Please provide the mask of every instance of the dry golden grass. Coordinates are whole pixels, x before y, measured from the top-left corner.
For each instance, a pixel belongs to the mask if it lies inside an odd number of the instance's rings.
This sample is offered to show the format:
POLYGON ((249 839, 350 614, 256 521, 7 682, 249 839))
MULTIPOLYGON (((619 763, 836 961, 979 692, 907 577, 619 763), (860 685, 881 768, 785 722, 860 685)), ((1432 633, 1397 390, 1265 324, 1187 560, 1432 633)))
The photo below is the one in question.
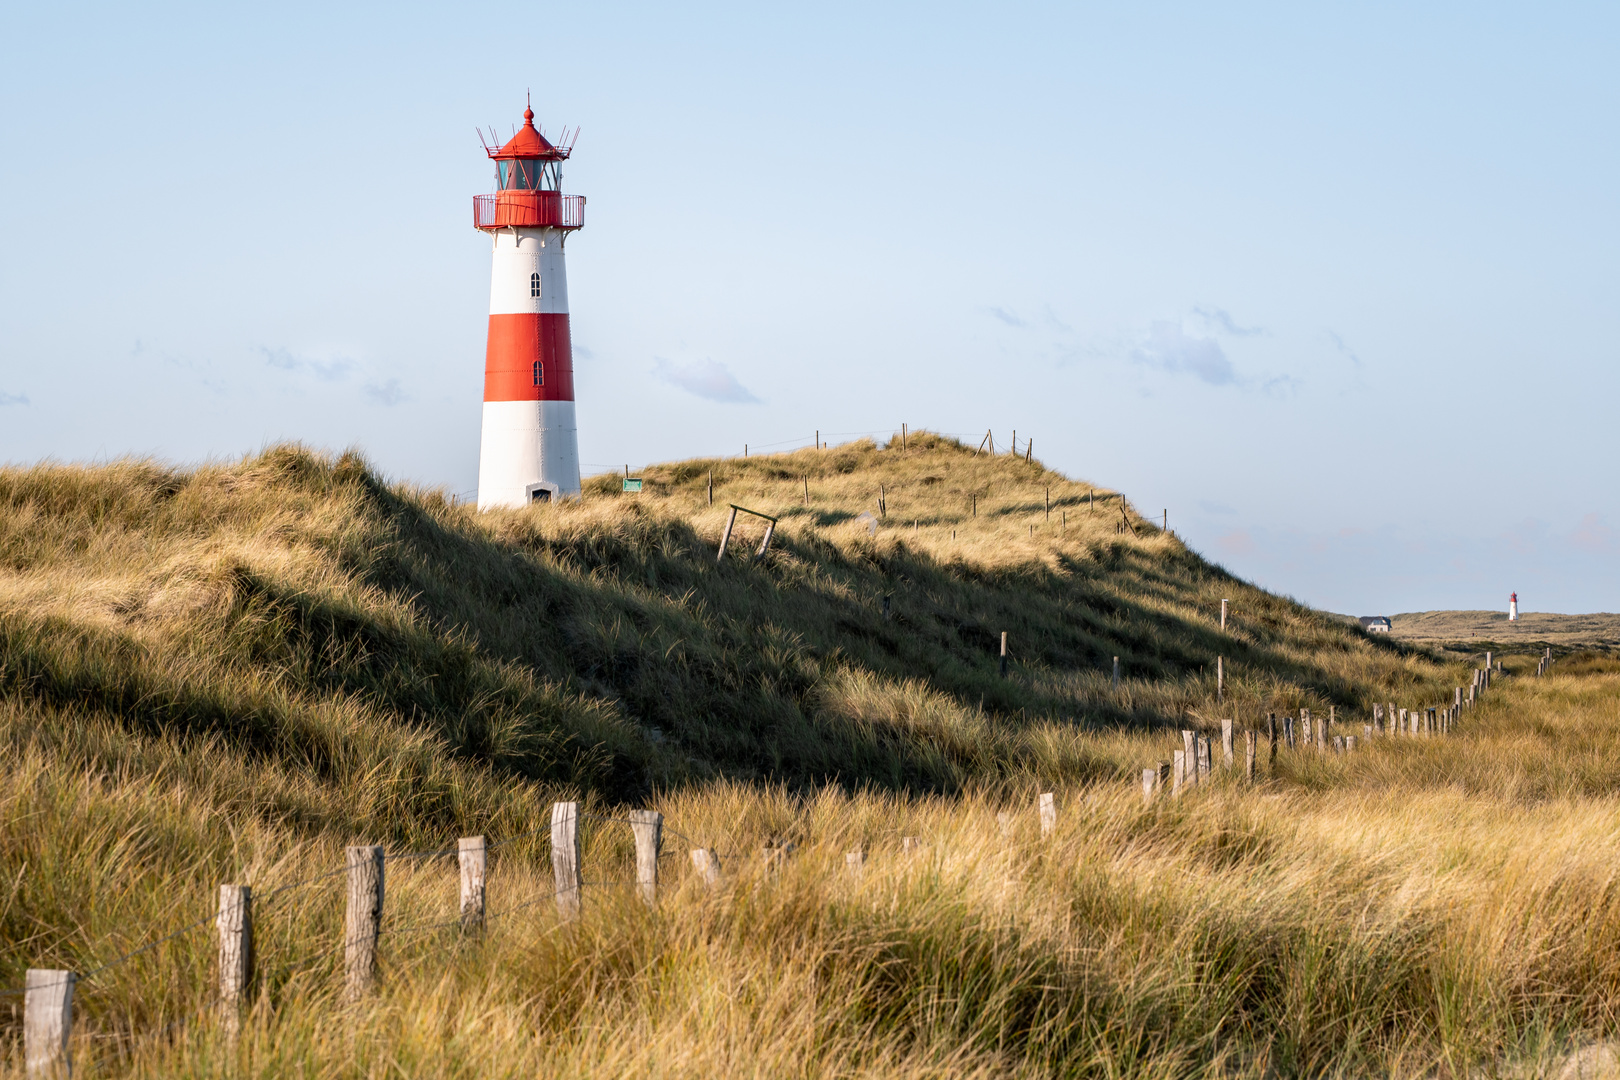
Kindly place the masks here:
MULTIPOLYGON (((0 471, 0 985, 17 986, 29 965, 85 971, 208 913, 220 881, 251 881, 259 892, 331 871, 348 841, 386 842, 393 851, 438 849, 462 833, 516 838, 544 824, 549 800, 569 794, 610 819, 625 805, 654 805, 668 820, 665 900, 651 913, 630 894, 628 826, 588 819, 584 917, 560 924, 550 902, 545 834, 517 839, 494 852, 489 935, 467 942, 453 931, 453 860, 390 861, 382 988, 360 1007, 336 1005, 339 878, 278 894, 257 912, 260 983, 247 1035, 230 1050, 209 1014, 212 939, 206 927, 87 978, 79 992, 79 1075, 532 1076, 1261 1076, 1534 1072, 1613 1032, 1619 983, 1617 674, 1606 661, 1561 662, 1550 679, 1515 675, 1449 739, 1381 741, 1350 757, 1285 752, 1254 789, 1223 778, 1180 802, 1143 806, 1135 772, 1179 745, 1177 727, 1306 706, 1355 722, 1370 702, 1435 703, 1465 677, 1463 664, 1361 632, 1236 580, 1132 516, 1139 535, 1115 532, 1116 497, 1085 510, 1086 485, 924 435, 904 450, 871 446, 651 468, 639 498, 594 481, 582 504, 480 516, 433 493, 384 487, 360 462, 281 448, 244 462, 184 473, 144 463, 0 471), (704 497, 710 467, 717 498, 782 513, 781 546, 768 560, 713 563, 721 516, 704 497), (689 845, 721 849, 728 882, 711 895, 688 872, 689 845), (757 850, 778 838, 800 845, 782 875, 767 875, 757 850), (1041 789, 1058 793, 1059 828, 1042 841, 1032 806, 1041 789), (998 678, 993 643, 1003 628, 1015 643, 1012 677, 998 678), (873 530, 855 521, 883 485, 890 513, 873 530), (1213 657, 1228 660, 1227 700, 1214 698, 1213 657), (860 882, 845 873, 844 852, 869 853, 860 882), (1116 692, 1105 674, 1116 653, 1129 677, 1116 692), (1216 625, 1221 596, 1234 599, 1228 633, 1216 625), (903 858, 903 835, 927 846, 903 858)), ((15 1071, 19 999, 0 998, 15 1071)))
POLYGON ((1573 648, 1613 649, 1620 646, 1620 615, 1605 613, 1570 615, 1534 612, 1523 613, 1517 622, 1510 622, 1505 611, 1432 611, 1400 614, 1391 618, 1393 635, 1404 640, 1440 645, 1459 645, 1468 649, 1485 648, 1495 644, 1524 649, 1539 645, 1557 647, 1560 652, 1573 648))

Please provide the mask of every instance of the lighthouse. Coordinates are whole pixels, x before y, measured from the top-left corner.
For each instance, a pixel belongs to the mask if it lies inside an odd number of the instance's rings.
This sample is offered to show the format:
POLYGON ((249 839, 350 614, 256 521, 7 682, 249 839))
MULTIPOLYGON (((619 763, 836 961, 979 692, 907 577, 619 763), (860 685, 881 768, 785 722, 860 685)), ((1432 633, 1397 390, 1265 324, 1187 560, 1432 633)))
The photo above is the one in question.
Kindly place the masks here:
POLYGON ((1510 621, 1518 621, 1518 604, 1516 590, 1510 594, 1510 604, 1508 617, 1510 621))
POLYGON ((474 197, 474 225, 492 239, 492 270, 478 483, 478 508, 517 507, 580 495, 580 482, 564 247, 567 237, 582 226, 585 197, 562 194, 561 164, 571 155, 572 145, 565 137, 555 146, 535 127, 533 109, 525 108, 523 127, 505 144, 485 146, 496 167, 497 192, 474 197))

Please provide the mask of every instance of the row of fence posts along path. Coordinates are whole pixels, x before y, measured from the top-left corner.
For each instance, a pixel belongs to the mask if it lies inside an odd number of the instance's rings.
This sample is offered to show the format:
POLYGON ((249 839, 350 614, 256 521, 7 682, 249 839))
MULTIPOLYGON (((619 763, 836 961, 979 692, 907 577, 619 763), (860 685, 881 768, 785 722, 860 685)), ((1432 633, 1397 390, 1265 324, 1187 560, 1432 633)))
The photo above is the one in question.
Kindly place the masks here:
MULTIPOLYGON (((1503 667, 1486 651, 1484 665, 1475 669, 1465 695, 1464 687, 1455 687, 1452 701, 1444 705, 1400 709, 1392 702, 1373 704, 1371 722, 1362 724, 1362 734, 1333 734, 1337 710, 1331 705, 1327 717, 1313 717, 1309 708, 1302 708, 1298 717, 1268 713, 1265 730, 1269 760, 1274 764, 1279 745, 1291 749, 1302 747, 1338 753, 1355 753, 1363 740, 1378 737, 1424 737, 1449 734, 1460 724, 1463 713, 1479 702, 1503 667)), ((1167 787, 1172 798, 1210 779, 1213 767, 1211 739, 1197 730, 1182 729, 1183 748, 1174 751, 1171 759, 1143 769, 1141 779, 1144 801, 1150 802, 1167 787)), ((1221 719, 1221 762, 1226 771, 1235 769, 1235 718, 1221 719)), ((1244 777, 1249 783, 1255 780, 1258 732, 1250 727, 1242 731, 1244 777)), ((1550 646, 1538 661, 1535 675, 1543 676, 1553 663, 1550 646)))
MULTIPOLYGON (((69 1038, 72 1030, 74 991, 78 982, 213 921, 218 935, 218 987, 214 1002, 229 1037, 237 1035, 255 973, 253 886, 223 883, 219 888, 217 913, 129 952, 85 974, 59 969, 28 969, 23 990, 24 1000, 24 1057, 29 1077, 70 1076, 69 1038)), ((496 844, 524 838, 532 833, 489 844, 483 836, 462 837, 452 850, 388 854, 382 845, 347 846, 341 868, 265 892, 268 898, 342 874, 347 885, 342 944, 343 1001, 363 1000, 379 982, 378 945, 384 930, 385 870, 389 860, 456 855, 460 876, 459 911, 455 917, 428 927, 458 925, 463 935, 478 935, 494 915, 486 912, 488 851, 496 844)), ((587 883, 583 880, 579 825, 582 818, 629 824, 635 842, 635 889, 649 907, 658 903, 664 820, 656 810, 634 810, 619 818, 582 812, 577 802, 558 802, 551 806, 549 841, 554 890, 503 911, 502 915, 552 898, 564 920, 578 917, 587 883)), ((1449 733, 1489 687, 1499 667, 1487 652, 1486 666, 1476 670, 1466 695, 1459 686, 1450 705, 1398 710, 1393 703, 1373 706, 1373 723, 1363 725, 1363 737, 1390 736, 1416 737, 1449 733)), ((1211 740, 1188 729, 1173 759, 1142 771, 1143 796, 1149 803, 1167 784, 1173 797, 1209 779, 1213 765, 1211 740)), ((1359 746, 1355 735, 1331 735, 1334 716, 1331 707, 1327 718, 1313 718, 1306 708, 1298 718, 1267 716, 1268 751, 1274 762, 1278 744, 1352 753, 1359 746)), ((713 890, 723 884, 721 853, 712 847, 692 847, 689 856, 698 879, 713 890)), ((1039 793, 1036 808, 1043 837, 1055 830, 1057 817, 1054 793, 1039 793)), ((1222 720, 1221 761, 1226 770, 1235 768, 1234 720, 1222 720)), ((761 849, 767 870, 779 870, 796 845, 786 842, 761 849)), ((1243 731, 1245 777, 1255 779, 1257 732, 1243 731)), ((863 877, 867 853, 859 849, 845 854, 846 870, 854 880, 863 877)), ((923 847, 918 837, 904 836, 901 850, 909 855, 923 847)), ((1012 832, 1014 815, 1002 812, 997 818, 1004 837, 1012 832)), ((1550 648, 1537 665, 1537 675, 1545 674, 1551 663, 1550 648)))

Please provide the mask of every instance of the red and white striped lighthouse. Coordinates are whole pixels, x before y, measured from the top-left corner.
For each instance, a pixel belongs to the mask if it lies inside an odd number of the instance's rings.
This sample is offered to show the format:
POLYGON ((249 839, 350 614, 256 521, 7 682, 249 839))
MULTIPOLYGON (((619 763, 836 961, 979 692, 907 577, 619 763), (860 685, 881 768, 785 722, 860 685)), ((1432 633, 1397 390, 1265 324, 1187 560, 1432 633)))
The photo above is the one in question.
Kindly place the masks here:
POLYGON ((478 487, 478 508, 513 507, 580 495, 580 483, 564 247, 568 234, 581 227, 585 198, 561 193, 561 163, 570 156, 572 145, 552 145, 534 125, 532 109, 525 109, 523 126, 505 145, 485 147, 497 168, 498 192, 474 198, 475 226, 493 237, 493 260, 478 487))

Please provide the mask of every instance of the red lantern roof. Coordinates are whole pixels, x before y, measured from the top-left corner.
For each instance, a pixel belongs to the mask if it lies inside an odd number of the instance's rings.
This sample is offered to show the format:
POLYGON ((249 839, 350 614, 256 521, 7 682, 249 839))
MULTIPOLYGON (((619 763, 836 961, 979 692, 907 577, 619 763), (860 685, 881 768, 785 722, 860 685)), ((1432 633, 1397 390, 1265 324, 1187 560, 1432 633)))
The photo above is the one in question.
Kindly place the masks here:
POLYGON ((498 149, 485 148, 492 159, 520 159, 565 160, 569 155, 572 147, 557 147, 547 140, 536 128, 533 122, 534 113, 529 107, 523 113, 525 124, 514 136, 498 149))

